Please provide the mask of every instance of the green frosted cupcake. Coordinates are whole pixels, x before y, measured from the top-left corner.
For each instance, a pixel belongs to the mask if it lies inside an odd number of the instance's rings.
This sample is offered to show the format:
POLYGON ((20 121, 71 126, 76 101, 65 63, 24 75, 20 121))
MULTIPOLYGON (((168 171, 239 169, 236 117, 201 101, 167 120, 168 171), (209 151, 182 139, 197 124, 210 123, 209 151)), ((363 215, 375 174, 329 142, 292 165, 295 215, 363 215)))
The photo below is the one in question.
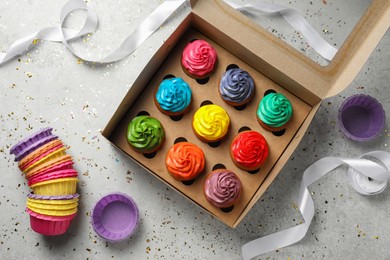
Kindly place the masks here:
POLYGON ((137 152, 147 154, 153 153, 159 149, 163 143, 165 139, 165 132, 163 127, 159 120, 149 116, 137 116, 129 123, 127 131, 127 138, 128 142, 132 148, 137 152))
POLYGON ((291 103, 283 94, 279 93, 270 93, 265 95, 259 103, 256 114, 258 123, 266 130, 272 132, 278 132, 286 129, 286 127, 290 121, 293 116, 293 109, 291 103))

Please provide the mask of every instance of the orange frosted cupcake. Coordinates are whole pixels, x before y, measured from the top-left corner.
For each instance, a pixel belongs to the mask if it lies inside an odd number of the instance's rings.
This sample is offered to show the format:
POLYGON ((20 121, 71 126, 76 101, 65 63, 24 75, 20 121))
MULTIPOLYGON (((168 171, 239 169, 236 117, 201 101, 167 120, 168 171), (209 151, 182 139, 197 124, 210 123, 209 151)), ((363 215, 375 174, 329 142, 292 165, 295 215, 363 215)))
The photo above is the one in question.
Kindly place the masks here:
POLYGON ((194 179, 203 171, 205 163, 204 154, 201 148, 200 148, 194 144, 187 142, 179 142, 172 146, 167 153, 165 163, 168 171, 176 180, 183 181, 189 181, 194 179))
POLYGON ((269 150, 268 145, 265 138, 259 133, 255 131, 243 131, 236 136, 232 142, 230 148, 230 154, 232 159, 236 166, 244 170, 249 171, 253 171, 259 169, 263 165, 267 158, 269 154, 269 150))

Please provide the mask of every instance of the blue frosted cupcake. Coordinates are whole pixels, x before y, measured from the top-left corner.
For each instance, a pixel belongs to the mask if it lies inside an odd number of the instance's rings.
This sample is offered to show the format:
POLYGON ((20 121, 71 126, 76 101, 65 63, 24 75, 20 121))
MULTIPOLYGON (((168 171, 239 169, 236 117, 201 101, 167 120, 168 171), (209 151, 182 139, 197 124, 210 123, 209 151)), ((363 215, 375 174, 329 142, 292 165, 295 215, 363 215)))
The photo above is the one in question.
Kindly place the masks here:
POLYGON ((239 68, 234 68, 226 71, 222 76, 219 83, 219 92, 221 97, 224 101, 230 105, 235 107, 242 106, 246 104, 253 98, 255 91, 255 84, 253 78, 249 74, 249 73, 239 68))
POLYGON ((191 104, 192 100, 192 93, 191 89, 187 83, 181 78, 169 78, 163 80, 160 85, 156 89, 154 99, 156 105, 160 112, 169 116, 176 116, 184 114, 189 108, 191 104))

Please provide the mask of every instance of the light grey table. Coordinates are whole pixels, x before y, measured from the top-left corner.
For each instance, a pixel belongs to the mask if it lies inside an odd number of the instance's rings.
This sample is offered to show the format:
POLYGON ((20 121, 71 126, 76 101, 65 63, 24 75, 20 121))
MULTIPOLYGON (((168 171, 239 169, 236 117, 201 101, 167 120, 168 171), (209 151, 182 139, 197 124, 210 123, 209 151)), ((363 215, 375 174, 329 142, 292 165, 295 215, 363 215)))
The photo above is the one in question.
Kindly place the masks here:
MULTIPOLYGON (((336 123, 337 110, 344 98, 357 93, 365 93, 379 99, 386 111, 390 111, 389 73, 390 69, 390 35, 388 31, 353 83, 342 93, 324 101, 301 143, 273 184, 235 230, 215 219, 152 176, 109 144, 100 133, 139 73, 148 60, 189 11, 188 5, 127 58, 117 63, 101 66, 88 65, 79 61, 60 44, 45 42, 40 43, 19 59, 0 67, 0 213, 0 256, 4 259, 240 259, 242 245, 255 238, 297 225, 303 220, 296 207, 299 186, 303 172, 310 164, 325 156, 357 157, 367 151, 377 149, 388 150, 389 137, 388 124, 379 138, 366 144, 349 141, 339 130, 336 123), (69 148, 68 153, 74 156, 80 176, 79 192, 82 196, 78 216, 65 236, 58 237, 44 237, 30 230, 28 215, 24 212, 28 187, 8 149, 24 136, 46 126, 52 126, 69 148), (113 191, 122 191, 133 197, 139 206, 141 219, 137 232, 128 240, 118 244, 110 244, 97 236, 91 226, 89 213, 94 204, 102 195, 113 191)), ((261 259, 389 259, 390 227, 390 189, 377 196, 364 197, 356 193, 347 182, 343 167, 328 175, 310 187, 316 206, 315 217, 306 237, 298 244, 262 255, 261 259)), ((97 11, 101 25, 96 33, 72 45, 76 50, 91 57, 103 57, 118 45, 162 1, 122 0, 114 1, 104 0, 91 0, 87 2, 97 11)), ((339 47, 367 7, 370 1, 337 1, 333 0, 297 1, 278 0, 274 2, 298 9, 327 40, 339 47)), ((43 27, 58 25, 59 11, 65 1, 22 0, 16 1, 1 0, 0 5, 0 48, 5 51, 14 40, 43 27)), ((323 63, 293 29, 280 19, 263 17, 257 19, 264 27, 319 62, 323 63)), ((77 29, 83 21, 83 13, 74 13, 67 25, 77 29)))

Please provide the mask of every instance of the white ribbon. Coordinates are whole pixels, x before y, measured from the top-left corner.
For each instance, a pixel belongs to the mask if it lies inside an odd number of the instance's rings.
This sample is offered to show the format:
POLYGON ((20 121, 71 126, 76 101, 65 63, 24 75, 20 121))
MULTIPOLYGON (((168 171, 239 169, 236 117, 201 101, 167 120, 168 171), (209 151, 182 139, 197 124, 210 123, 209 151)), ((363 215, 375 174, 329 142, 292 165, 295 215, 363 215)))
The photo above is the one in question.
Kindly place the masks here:
POLYGON ((326 157, 319 160, 306 169, 303 175, 299 193, 298 206, 305 223, 276 233, 259 238, 249 242, 242 247, 243 260, 248 260, 265 253, 287 246, 291 245, 299 241, 306 235, 315 212, 314 203, 308 189, 311 184, 341 165, 349 165, 348 176, 352 186, 357 192, 366 195, 372 195, 380 193, 386 188, 390 175, 390 153, 382 151, 375 151, 364 154, 360 159, 346 159, 334 157, 326 157))
POLYGON ((12 58, 25 52, 28 47, 33 43, 33 40, 38 39, 50 41, 61 42, 69 49, 72 54, 81 59, 86 61, 100 63, 108 63, 117 61, 126 57, 132 53, 170 17, 180 6, 188 0, 183 0, 165 1, 158 7, 141 23, 139 27, 128 36, 119 47, 106 57, 99 60, 89 59, 75 52, 68 43, 68 41, 95 31, 98 24, 98 19, 94 10, 85 4, 85 2, 81 0, 69 0, 63 7, 60 14, 60 27, 48 27, 24 37, 14 42, 10 47, 7 53, 0 54, 0 65, 1 65, 12 58), (87 10, 87 18, 83 27, 78 31, 62 27, 68 15, 77 10, 87 10))
POLYGON ((312 48, 323 57, 329 61, 331 61, 337 52, 338 50, 327 42, 305 19, 297 10, 291 8, 287 8, 276 4, 265 3, 261 3, 249 4, 242 6, 238 5, 227 0, 224 1, 230 5, 237 10, 242 12, 245 14, 250 13, 248 14, 256 15, 257 13, 272 14, 279 14, 293 27, 300 32, 312 48))
MULTIPOLYGON (((69 0, 63 7, 60 14, 60 27, 48 27, 26 36, 16 41, 11 45, 6 53, 0 53, 0 65, 19 55, 23 54, 36 39, 57 42, 61 42, 69 49, 72 54, 81 59, 86 61, 100 63, 108 63, 120 60, 128 56, 134 51, 168 19, 177 9, 183 5, 187 0, 181 0, 165 1, 157 8, 141 23, 139 27, 128 36, 118 48, 105 58, 97 60, 84 57, 80 54, 76 54, 68 43, 69 41, 95 31, 98 25, 98 18, 94 10, 89 7, 81 0, 69 0), (87 11, 87 17, 84 25, 79 31, 63 27, 64 22, 68 15, 77 10, 83 10, 87 11)), ((326 42, 308 23, 295 9, 287 8, 275 4, 261 3, 250 5, 240 6, 225 0, 232 7, 244 13, 249 13, 253 14, 261 12, 270 14, 279 13, 295 28, 300 31, 310 45, 322 56, 330 61, 338 50, 326 42)))

